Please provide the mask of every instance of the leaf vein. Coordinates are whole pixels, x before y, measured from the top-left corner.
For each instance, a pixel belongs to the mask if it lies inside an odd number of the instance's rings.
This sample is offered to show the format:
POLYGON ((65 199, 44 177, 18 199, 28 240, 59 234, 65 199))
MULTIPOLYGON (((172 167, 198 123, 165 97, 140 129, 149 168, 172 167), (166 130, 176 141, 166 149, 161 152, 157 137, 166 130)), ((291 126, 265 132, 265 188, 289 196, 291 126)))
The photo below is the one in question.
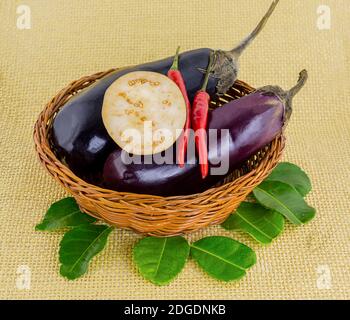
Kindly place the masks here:
POLYGON ((158 273, 159 269, 163 254, 164 253, 167 240, 167 238, 165 238, 161 252, 159 260, 158 260, 156 269, 154 274, 155 278, 158 273))
POLYGON ((108 227, 110 228, 107 228, 93 240, 93 241, 84 251, 77 260, 72 266, 68 268, 69 272, 72 272, 78 263, 83 259, 84 259, 84 256, 86 253, 95 242, 99 240, 102 236, 103 235, 113 227, 108 227))
POLYGON ((293 217, 297 220, 299 224, 302 224, 302 221, 298 219, 298 217, 285 205, 275 197, 274 197, 270 194, 264 190, 258 187, 254 188, 256 189, 267 195, 269 197, 274 200, 287 210, 287 211, 291 213, 293 217))
POLYGON ((208 254, 219 259, 220 260, 221 260, 239 269, 244 271, 246 270, 242 267, 233 263, 230 261, 226 259, 214 254, 209 251, 203 249, 195 246, 195 245, 192 244, 192 247, 198 250, 208 254))
MULTIPOLYGON (((244 218, 241 214, 240 215, 238 210, 236 210, 236 214, 238 214, 238 215, 241 219, 247 223, 254 229, 261 233, 263 235, 267 237, 268 239, 272 240, 274 239, 263 231, 259 229, 248 220, 244 218)), ((266 218, 265 220, 268 222, 268 221, 266 218)), ((263 218, 265 218, 264 216, 263 218)))

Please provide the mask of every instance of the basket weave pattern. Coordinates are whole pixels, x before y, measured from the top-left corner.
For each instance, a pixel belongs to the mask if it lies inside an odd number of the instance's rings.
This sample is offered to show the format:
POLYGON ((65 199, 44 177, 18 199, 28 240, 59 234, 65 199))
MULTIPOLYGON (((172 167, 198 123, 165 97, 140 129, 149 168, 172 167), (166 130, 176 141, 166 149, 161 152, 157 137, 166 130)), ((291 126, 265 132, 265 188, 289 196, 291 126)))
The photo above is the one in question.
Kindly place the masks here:
MULTIPOLYGON (((34 128, 34 140, 37 153, 42 164, 53 177, 75 198, 82 211, 115 226, 131 229, 137 232, 154 236, 172 236, 192 232, 207 226, 223 222, 238 206, 255 187, 265 179, 281 158, 285 140, 282 134, 274 139, 270 144, 251 158, 240 168, 225 178, 221 184, 202 193, 184 196, 162 197, 158 196, 112 191, 87 183, 78 177, 56 158, 50 147, 50 141, 49 137, 52 122, 59 109, 75 94, 116 69, 114 69, 84 77, 71 83, 57 94, 46 106, 39 116, 34 128)), ((211 103, 211 108, 216 108, 229 101, 240 97, 251 92, 253 88, 241 81, 237 81, 226 95, 215 98, 211 103)))

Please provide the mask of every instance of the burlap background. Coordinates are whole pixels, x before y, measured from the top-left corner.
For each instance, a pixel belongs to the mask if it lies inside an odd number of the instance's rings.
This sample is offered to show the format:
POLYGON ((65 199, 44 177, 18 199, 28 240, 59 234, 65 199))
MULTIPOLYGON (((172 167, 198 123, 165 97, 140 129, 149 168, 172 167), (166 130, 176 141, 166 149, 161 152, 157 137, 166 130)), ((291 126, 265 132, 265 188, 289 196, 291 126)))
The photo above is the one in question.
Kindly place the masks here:
POLYGON ((25 1, 1 0, 0 5, 0 164, 1 168, 0 187, 0 298, 95 299, 99 298, 126 299, 193 298, 258 299, 273 298, 290 299, 333 298, 350 298, 350 215, 349 193, 350 112, 349 108, 350 0, 327 0, 332 15, 331 30, 317 29, 317 8, 324 1, 314 0, 282 1, 262 34, 242 57, 240 78, 255 86, 278 84, 288 88, 295 83, 299 71, 306 67, 310 74, 309 83, 295 100, 295 110, 287 132, 288 139, 285 159, 300 165, 307 171, 313 181, 313 190, 308 199, 309 203, 317 208, 317 218, 307 226, 296 228, 288 224, 283 235, 270 246, 260 246, 243 234, 226 232, 219 227, 212 227, 187 237, 192 240, 208 235, 222 235, 231 236, 248 244, 256 250, 258 261, 245 278, 238 282, 222 283, 209 278, 191 260, 176 280, 166 287, 157 287, 146 281, 139 275, 131 259, 131 247, 141 237, 129 231, 117 230, 112 234, 107 248, 91 265, 88 274, 77 281, 69 282, 58 275, 57 249, 62 233, 40 233, 33 230, 49 205, 66 195, 59 186, 40 166, 35 156, 32 138, 32 129, 37 116, 47 101, 61 88, 71 81, 85 75, 119 66, 134 64, 171 55, 180 43, 183 50, 200 47, 230 48, 253 28, 269 6, 271 0, 180 0, 133 0, 129 1, 103 0, 29 0, 25 1), (16 26, 16 9, 19 4, 29 5, 32 13, 32 29, 19 31, 16 26), (28 291, 16 288, 17 270, 22 264, 31 269, 31 287, 28 291), (330 282, 323 285, 321 271, 327 269, 330 273, 330 282))

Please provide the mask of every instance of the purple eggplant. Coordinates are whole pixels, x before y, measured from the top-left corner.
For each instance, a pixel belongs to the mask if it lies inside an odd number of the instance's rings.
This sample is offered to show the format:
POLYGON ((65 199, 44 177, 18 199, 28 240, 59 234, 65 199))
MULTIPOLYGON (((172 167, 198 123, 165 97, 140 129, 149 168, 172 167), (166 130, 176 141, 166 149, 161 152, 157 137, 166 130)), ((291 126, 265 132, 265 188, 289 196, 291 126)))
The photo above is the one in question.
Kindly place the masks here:
MULTIPOLYGON (((104 186, 119 191, 167 196, 191 194, 201 192, 223 179, 224 175, 239 167, 247 160, 274 139, 282 130, 291 116, 292 108, 291 102, 296 93, 303 87, 307 79, 307 72, 304 70, 300 72, 299 79, 296 85, 288 91, 284 91, 278 86, 267 86, 239 99, 230 102, 212 111, 209 116, 208 129, 217 129, 218 133, 222 129, 228 129, 225 137, 219 134, 217 140, 217 145, 213 147, 208 143, 209 176, 203 181, 200 173, 198 161, 192 153, 192 158, 187 159, 187 164, 181 168, 170 158, 163 164, 156 164, 160 162, 126 163, 125 158, 125 151, 119 150, 114 151, 108 158, 105 164, 103 174, 104 186), (227 171, 223 175, 212 172, 223 159, 228 159, 227 171)), ((168 156, 174 158, 175 150, 168 156)), ((141 160, 145 160, 144 156, 141 160)))
MULTIPOLYGON (((166 74, 173 63, 173 56, 159 61, 144 64, 114 72, 110 74, 76 95, 62 108, 53 121, 52 132, 52 147, 58 158, 66 163, 71 170, 81 177, 91 182, 90 176, 101 171, 104 163, 110 152, 118 147, 109 136, 102 122, 101 112, 105 91, 114 81, 124 74, 134 71, 151 71, 166 74)), ((216 51, 216 59, 213 69, 213 74, 209 81, 207 92, 211 95, 225 93, 237 78, 238 68, 237 62, 240 55, 262 29, 278 3, 279 0, 275 0, 264 17, 250 35, 231 51, 216 51)), ((185 52, 179 56, 179 66, 187 87, 189 98, 191 102, 195 94, 201 86, 204 78, 203 70, 207 68, 209 57, 213 50, 206 48, 185 52)))

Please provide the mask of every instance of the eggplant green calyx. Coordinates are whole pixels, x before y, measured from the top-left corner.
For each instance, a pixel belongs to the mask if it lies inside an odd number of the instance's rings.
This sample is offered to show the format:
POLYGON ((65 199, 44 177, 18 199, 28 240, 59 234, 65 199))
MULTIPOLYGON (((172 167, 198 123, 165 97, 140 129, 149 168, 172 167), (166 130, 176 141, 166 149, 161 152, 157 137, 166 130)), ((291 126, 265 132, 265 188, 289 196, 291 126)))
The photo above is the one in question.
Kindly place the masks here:
POLYGON ((294 97, 303 87, 306 83, 308 78, 308 74, 307 70, 303 69, 299 74, 299 78, 296 84, 290 89, 286 91, 281 88, 282 87, 276 86, 266 86, 261 88, 256 91, 259 92, 267 94, 273 94, 280 98, 281 100, 284 104, 284 120, 285 124, 287 123, 291 116, 292 112, 292 101, 294 97))

